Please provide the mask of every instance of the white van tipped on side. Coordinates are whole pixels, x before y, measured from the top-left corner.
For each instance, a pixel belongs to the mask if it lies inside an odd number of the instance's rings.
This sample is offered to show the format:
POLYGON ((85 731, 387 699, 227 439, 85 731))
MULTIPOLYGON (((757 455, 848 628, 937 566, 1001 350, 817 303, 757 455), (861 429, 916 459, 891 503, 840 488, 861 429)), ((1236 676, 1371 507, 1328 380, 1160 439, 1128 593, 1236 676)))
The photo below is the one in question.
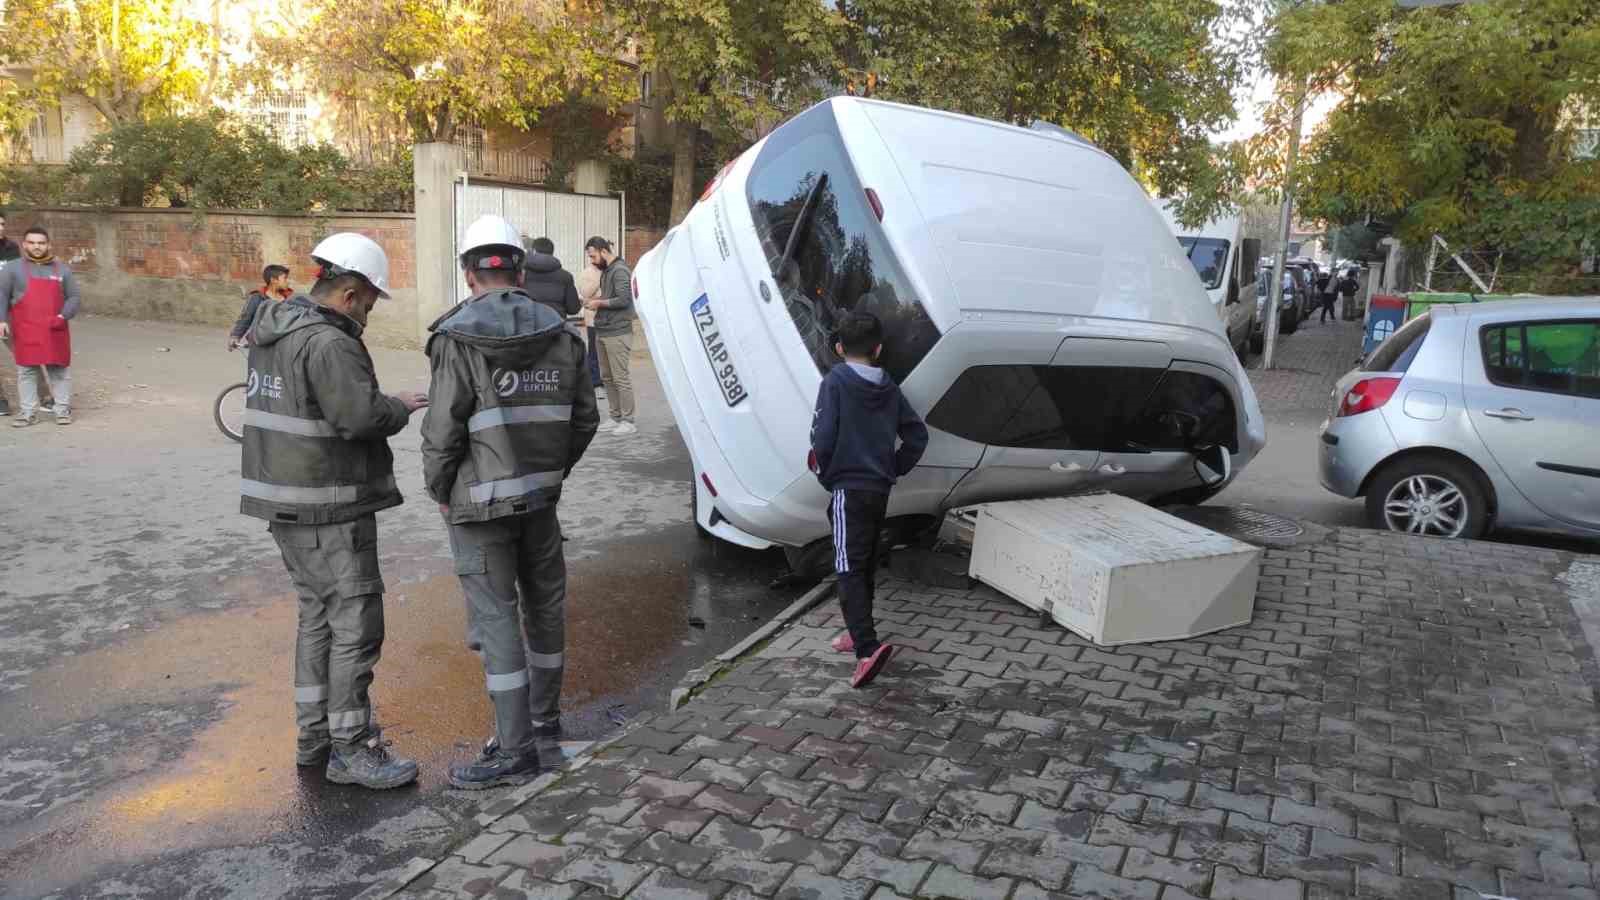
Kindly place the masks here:
POLYGON ((865 99, 835 97, 794 117, 727 166, 684 220, 636 264, 637 304, 666 394, 695 466, 697 524, 714 535, 746 546, 800 548, 828 537, 827 495, 807 469, 810 416, 821 376, 836 362, 829 336, 838 315, 851 309, 874 312, 885 325, 884 367, 930 426, 930 443, 919 467, 895 486, 889 516, 935 518, 948 508, 990 501, 1107 490, 1145 500, 1195 500, 1216 492, 1258 452, 1265 438, 1260 411, 1220 321, 1185 254, 1138 184, 1110 157, 1075 136, 865 99), (1222 480, 1198 459, 1230 455, 1222 480))

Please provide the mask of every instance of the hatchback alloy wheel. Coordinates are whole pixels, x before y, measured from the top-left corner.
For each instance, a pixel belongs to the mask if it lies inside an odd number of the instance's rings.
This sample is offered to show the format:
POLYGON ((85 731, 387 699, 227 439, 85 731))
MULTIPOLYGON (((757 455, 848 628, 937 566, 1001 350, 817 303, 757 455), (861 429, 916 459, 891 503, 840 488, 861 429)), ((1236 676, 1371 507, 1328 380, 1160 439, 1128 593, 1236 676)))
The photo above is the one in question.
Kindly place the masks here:
POLYGON ((1400 480, 1389 490, 1384 502, 1384 513, 1387 526, 1391 531, 1450 537, 1458 537, 1464 532, 1471 516, 1468 501, 1461 488, 1447 478, 1431 474, 1415 474, 1400 480))

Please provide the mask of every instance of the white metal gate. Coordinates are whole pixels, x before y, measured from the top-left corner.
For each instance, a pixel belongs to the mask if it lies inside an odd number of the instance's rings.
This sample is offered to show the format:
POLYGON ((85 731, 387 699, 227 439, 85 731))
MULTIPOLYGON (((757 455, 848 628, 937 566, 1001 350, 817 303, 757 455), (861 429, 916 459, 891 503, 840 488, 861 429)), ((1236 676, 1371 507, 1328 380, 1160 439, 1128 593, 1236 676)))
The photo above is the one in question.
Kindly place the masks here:
MULTIPOLYGON (((480 216, 490 214, 503 216, 527 238, 549 237, 555 245, 556 255, 568 271, 575 273, 586 263, 584 244, 590 237, 600 236, 612 241, 619 255, 623 248, 624 216, 623 197, 569 193, 459 181, 455 184, 454 229, 455 242, 447 257, 454 260, 466 228, 480 216)), ((458 301, 467 298, 467 287, 458 274, 456 279, 458 301)))

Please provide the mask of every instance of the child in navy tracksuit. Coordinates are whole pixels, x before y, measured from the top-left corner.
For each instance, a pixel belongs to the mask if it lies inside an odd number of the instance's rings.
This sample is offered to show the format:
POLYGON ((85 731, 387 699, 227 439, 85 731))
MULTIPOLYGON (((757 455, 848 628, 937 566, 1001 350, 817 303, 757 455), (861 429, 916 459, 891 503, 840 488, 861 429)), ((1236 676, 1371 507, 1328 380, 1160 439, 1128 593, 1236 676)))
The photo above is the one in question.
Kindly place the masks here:
POLYGON ((845 361, 832 367, 819 389, 811 435, 815 474, 832 496, 829 512, 835 551, 834 565, 838 578, 837 590, 848 631, 833 641, 834 648, 842 652, 853 651, 858 659, 851 686, 860 688, 875 678, 894 650, 878 640, 873 622, 874 574, 880 534, 892 485, 915 467, 927 445, 928 430, 896 386, 874 362, 882 351, 883 331, 880 321, 869 313, 849 313, 838 323, 835 350, 845 361))

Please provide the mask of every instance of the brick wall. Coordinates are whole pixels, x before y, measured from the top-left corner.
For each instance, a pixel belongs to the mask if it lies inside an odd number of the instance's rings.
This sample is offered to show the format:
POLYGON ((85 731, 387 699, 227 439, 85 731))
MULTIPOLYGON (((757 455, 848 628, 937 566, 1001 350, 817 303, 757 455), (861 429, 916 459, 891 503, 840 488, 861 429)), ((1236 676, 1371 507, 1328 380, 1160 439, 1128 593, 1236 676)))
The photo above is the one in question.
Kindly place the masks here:
POLYGON ((647 252, 663 239, 667 229, 650 226, 630 226, 625 229, 624 242, 624 258, 631 264, 635 264, 647 252))
POLYGON ((41 209, 11 211, 11 222, 41 223, 50 231, 56 254, 71 264, 82 282, 86 311, 93 314, 227 326, 236 318, 245 293, 258 285, 262 268, 270 262, 290 266, 292 284, 299 290, 310 289, 314 271, 309 252, 322 237, 338 231, 355 231, 374 238, 389 255, 392 300, 381 303, 372 315, 368 339, 388 346, 418 346, 414 222, 409 214, 336 215, 320 218, 242 213, 197 213, 186 210, 91 210, 41 209))

